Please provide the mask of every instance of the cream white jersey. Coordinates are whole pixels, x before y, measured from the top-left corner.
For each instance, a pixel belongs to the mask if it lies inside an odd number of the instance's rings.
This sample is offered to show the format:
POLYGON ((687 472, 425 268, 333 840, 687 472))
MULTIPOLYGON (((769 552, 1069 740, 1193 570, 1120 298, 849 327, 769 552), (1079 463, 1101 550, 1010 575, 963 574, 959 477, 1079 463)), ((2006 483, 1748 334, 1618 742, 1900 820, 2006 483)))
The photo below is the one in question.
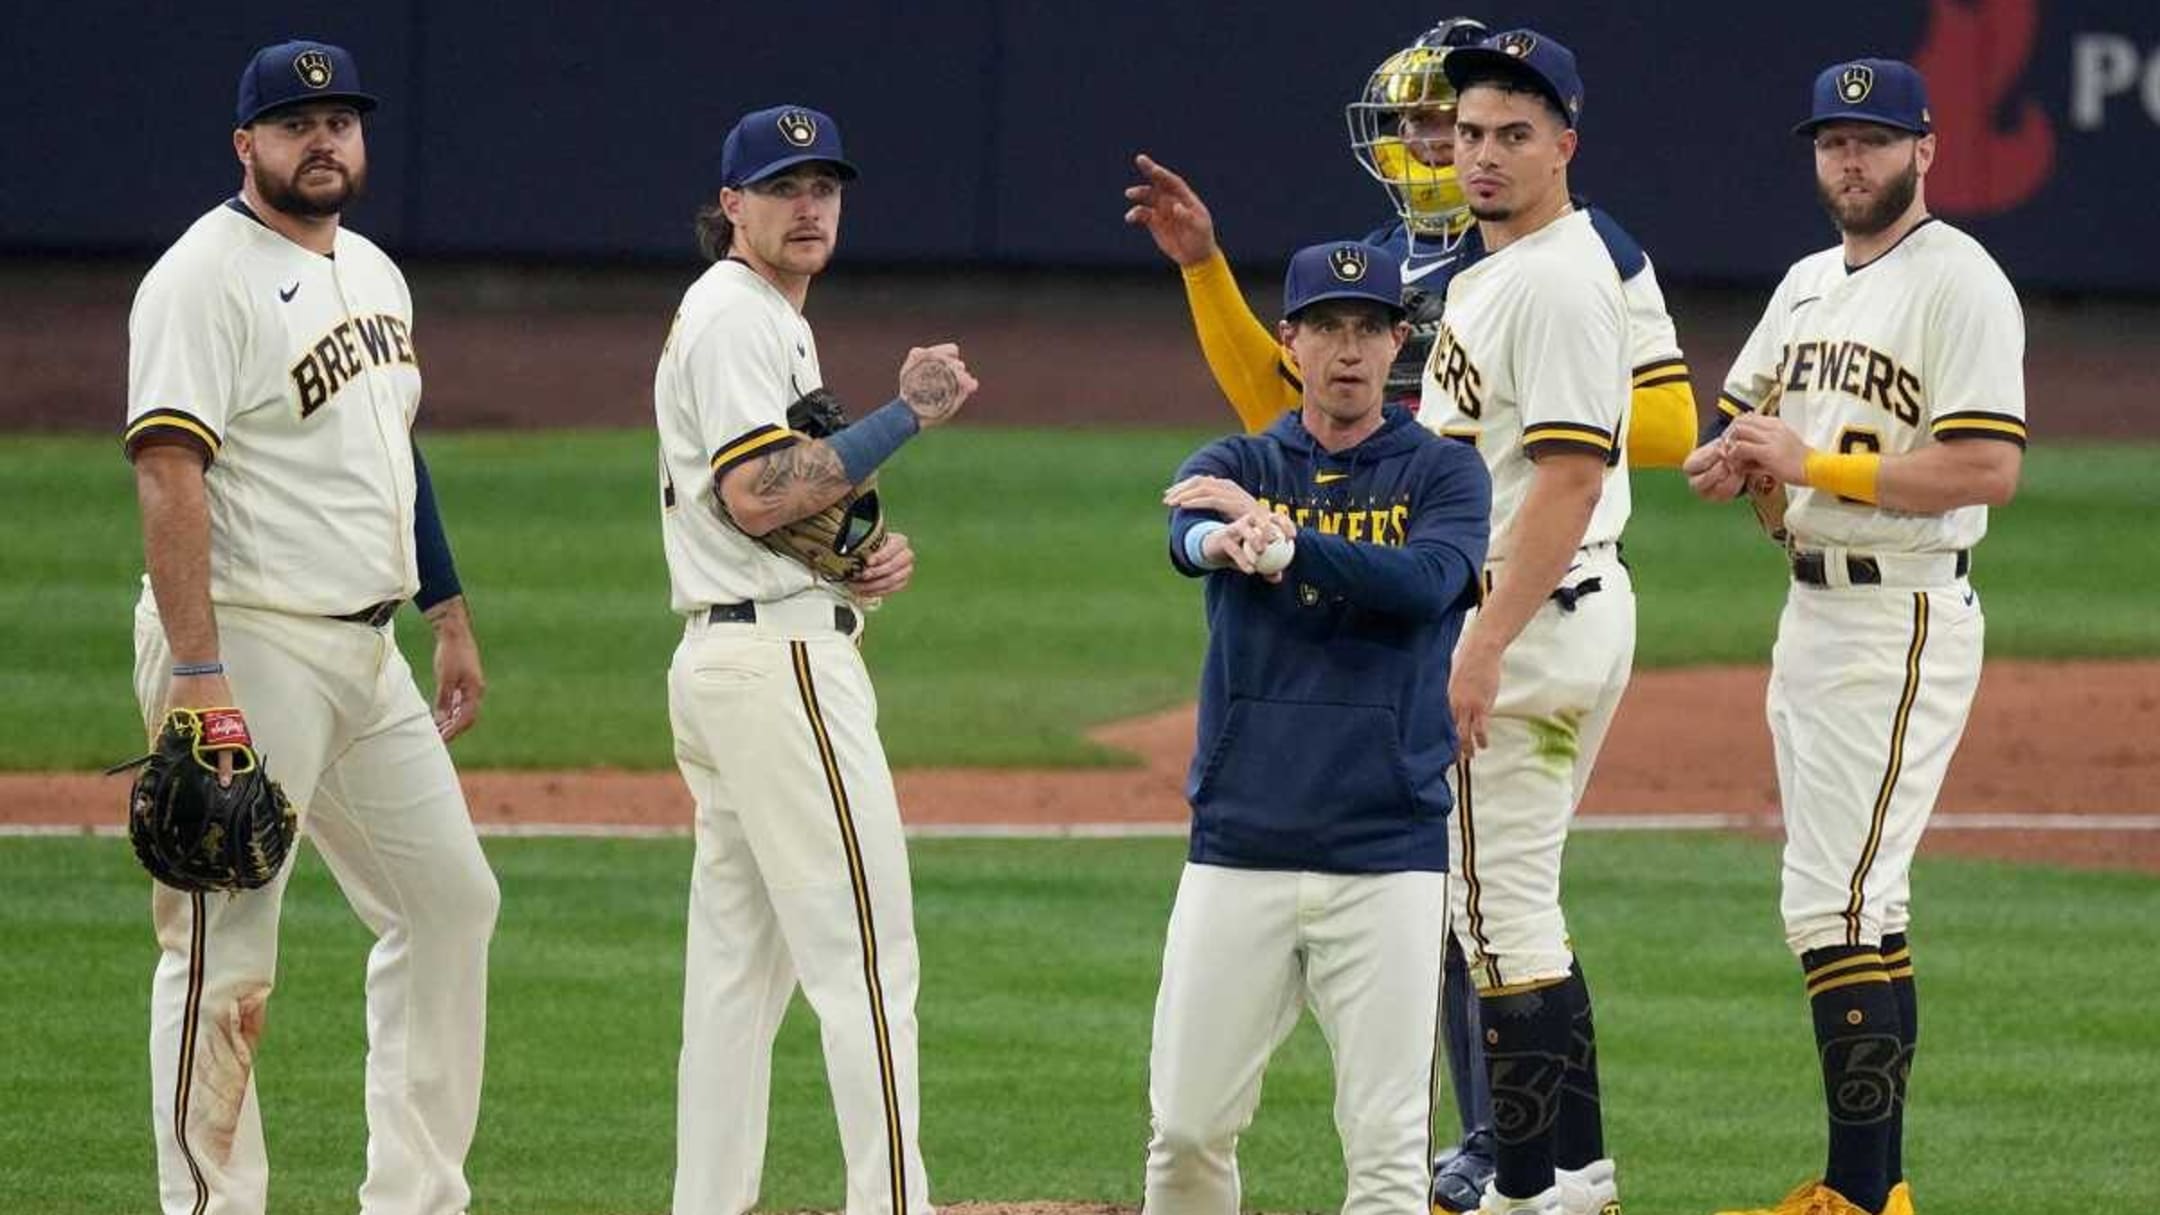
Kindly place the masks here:
POLYGON ((1688 373, 1683 352, 1678 342, 1675 323, 1670 314, 1653 266, 1645 254, 1640 271, 1622 282, 1621 291, 1628 322, 1628 346, 1633 388, 1651 387, 1677 379, 1686 380, 1688 373))
POLYGON ((654 398, 660 446, 663 535, 674 609, 682 614, 711 604, 784 599, 812 588, 817 582, 804 565, 771 552, 732 524, 718 499, 718 479, 737 466, 803 440, 786 425, 788 405, 822 384, 814 337, 806 320, 780 292, 742 261, 725 259, 715 263, 685 292, 655 375, 654 398))
MULTIPOLYGON (((1476 444, 1490 472, 1494 491, 1489 561, 1504 561, 1512 548, 1514 518, 1528 493, 1537 457, 1554 452, 1590 452, 1608 461, 1602 495, 1582 539, 1585 546, 1618 540, 1631 511, 1623 434, 1636 352, 1630 310, 1614 261, 1585 211, 1575 211, 1463 269, 1450 281, 1439 332, 1424 374, 1419 419, 1444 436, 1476 444)), ((1663 346, 1673 346, 1667 318, 1663 346)))
MULTIPOLYGON (((1789 269, 1725 381, 1718 405, 1728 417, 1757 408, 1782 377, 1784 388, 1776 411, 1815 450, 1904 454, 1942 440, 1993 439, 2025 444, 2023 310, 2005 274, 1976 240, 1946 223, 1928 218, 1889 251, 1859 269, 1847 270, 1840 246, 1804 258, 1789 269)), ((1804 487, 1788 486, 1788 527, 1801 548, 1841 547, 1868 552, 1937 553, 1971 548, 1986 532, 1987 508, 1976 505, 1933 514, 1890 510, 1804 487)))
POLYGON ((418 590, 413 530, 415 482, 410 431, 422 394, 409 288, 393 262, 371 241, 341 226, 330 257, 309 251, 264 225, 235 198, 204 215, 159 259, 138 287, 129 318, 128 448, 175 437, 204 450, 210 525, 210 594, 213 602, 313 615, 342 615, 418 590))

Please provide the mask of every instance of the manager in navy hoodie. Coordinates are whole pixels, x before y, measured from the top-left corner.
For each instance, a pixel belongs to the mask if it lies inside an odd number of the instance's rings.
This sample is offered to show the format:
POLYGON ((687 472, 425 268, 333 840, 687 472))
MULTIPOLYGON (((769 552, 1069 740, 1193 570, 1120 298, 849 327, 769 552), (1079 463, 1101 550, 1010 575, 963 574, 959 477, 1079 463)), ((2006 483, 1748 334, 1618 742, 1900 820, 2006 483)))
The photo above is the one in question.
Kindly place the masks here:
POLYGON ((1260 434, 1220 439, 1190 457, 1170 491, 1169 559, 1180 572, 1204 579, 1210 642, 1202 675, 1198 736, 1186 792, 1193 811, 1190 849, 1168 929, 1150 1062, 1151 1135, 1145 1185, 1145 1215, 1234 1215, 1240 1206, 1235 1144, 1257 1106, 1265 1063, 1309 1006, 1330 1043, 1336 1070, 1335 1114, 1348 1172, 1345 1215, 1426 1215, 1430 1177, 1431 1060, 1446 930, 1448 771, 1457 755, 1446 690, 1464 611, 1474 605, 1487 543, 1491 483, 1474 449, 1430 432, 1382 401, 1387 370, 1406 334, 1396 256, 1362 243, 1338 242, 1302 249, 1289 263, 1280 336, 1306 373, 1300 407, 1260 434), (1294 545, 1287 568, 1263 574, 1262 554, 1281 537, 1294 545))

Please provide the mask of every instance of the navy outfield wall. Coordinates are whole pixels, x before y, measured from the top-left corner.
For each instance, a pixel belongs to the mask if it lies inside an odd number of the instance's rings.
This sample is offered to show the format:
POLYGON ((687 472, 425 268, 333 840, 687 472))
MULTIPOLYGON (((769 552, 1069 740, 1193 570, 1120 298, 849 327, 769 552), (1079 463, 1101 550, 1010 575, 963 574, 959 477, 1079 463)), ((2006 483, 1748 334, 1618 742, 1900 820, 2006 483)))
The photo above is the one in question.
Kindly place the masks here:
MULTIPOLYGON (((1272 259, 1306 240, 1362 232, 1384 215, 1384 198, 1348 157, 1341 112, 1376 62, 1445 12, 1427 5, 1270 3, 848 2, 809 6, 620 3, 550 6, 232 2, 168 7, 10 0, 0 62, 0 245, 11 252, 142 252, 160 247, 237 181, 228 146, 235 73, 253 46, 300 32, 348 44, 385 105, 370 126, 372 185, 353 222, 402 254, 573 259, 688 256, 688 216, 709 188, 721 134, 739 111, 789 99, 835 112, 866 178, 848 197, 844 242, 852 258, 896 263, 1114 266, 1152 263, 1153 247, 1119 221, 1131 152, 1146 148, 1200 184, 1235 256, 1272 259)), ((1789 134, 1815 69, 1840 57, 1875 53, 1916 59, 1930 75, 1943 147, 1929 188, 1935 209, 1978 232, 2024 286, 2160 292, 2160 221, 2150 201, 2160 162, 2160 4, 2149 0, 1893 0, 1783 4, 1668 0, 1656 6, 1528 1, 1484 8, 1488 21, 1540 27, 1577 49, 1587 87, 1577 185, 1636 231, 1670 280, 1765 280, 1828 237, 1812 199, 1806 145, 1789 134)))

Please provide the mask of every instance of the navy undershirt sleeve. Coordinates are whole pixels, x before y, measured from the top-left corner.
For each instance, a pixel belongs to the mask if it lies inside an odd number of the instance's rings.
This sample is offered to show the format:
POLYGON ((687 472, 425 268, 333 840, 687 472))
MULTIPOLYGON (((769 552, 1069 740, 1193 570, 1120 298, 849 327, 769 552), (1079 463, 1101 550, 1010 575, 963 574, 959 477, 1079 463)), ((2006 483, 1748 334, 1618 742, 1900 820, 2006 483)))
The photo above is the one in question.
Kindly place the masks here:
POLYGON ((415 439, 411 448, 416 486, 414 524, 414 538, 420 587, 415 599, 416 606, 423 611, 462 593, 451 549, 441 520, 428 470, 415 439))

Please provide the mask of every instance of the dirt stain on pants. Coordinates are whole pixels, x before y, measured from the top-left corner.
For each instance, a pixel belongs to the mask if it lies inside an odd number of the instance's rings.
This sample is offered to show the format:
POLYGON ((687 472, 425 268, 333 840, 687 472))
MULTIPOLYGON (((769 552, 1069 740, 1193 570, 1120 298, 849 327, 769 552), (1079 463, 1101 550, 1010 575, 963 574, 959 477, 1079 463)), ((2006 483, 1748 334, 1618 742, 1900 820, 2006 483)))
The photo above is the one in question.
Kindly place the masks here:
POLYGON ((194 1100, 189 1121, 195 1124, 196 1140, 208 1160, 222 1167, 230 1160, 252 1072, 253 1062, 265 1023, 269 988, 265 986, 244 991, 212 1024, 204 1026, 194 1070, 194 1100))

